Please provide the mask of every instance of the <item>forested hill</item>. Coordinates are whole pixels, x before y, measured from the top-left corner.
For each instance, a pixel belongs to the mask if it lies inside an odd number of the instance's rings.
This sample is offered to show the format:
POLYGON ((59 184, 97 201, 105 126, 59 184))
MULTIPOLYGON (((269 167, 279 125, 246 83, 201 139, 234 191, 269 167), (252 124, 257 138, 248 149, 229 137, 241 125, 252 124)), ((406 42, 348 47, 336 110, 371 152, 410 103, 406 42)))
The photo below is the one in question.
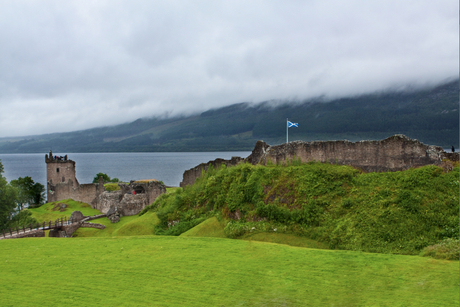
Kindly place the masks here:
POLYGON ((286 117, 299 124, 299 128, 289 129, 289 141, 300 140, 305 141, 347 139, 353 141, 365 139, 382 139, 397 133, 420 140, 424 143, 449 147, 453 145, 458 148, 459 144, 459 79, 437 87, 409 92, 385 92, 345 98, 325 102, 320 99, 294 103, 286 103, 274 105, 270 101, 258 104, 240 103, 217 109, 207 111, 195 116, 164 119, 141 119, 125 124, 66 133, 59 133, 20 138, 0 138, 0 153, 23 153, 46 152, 51 149, 56 152, 94 152, 191 151, 220 151, 251 150, 257 140, 263 140, 273 145, 286 142, 286 117))

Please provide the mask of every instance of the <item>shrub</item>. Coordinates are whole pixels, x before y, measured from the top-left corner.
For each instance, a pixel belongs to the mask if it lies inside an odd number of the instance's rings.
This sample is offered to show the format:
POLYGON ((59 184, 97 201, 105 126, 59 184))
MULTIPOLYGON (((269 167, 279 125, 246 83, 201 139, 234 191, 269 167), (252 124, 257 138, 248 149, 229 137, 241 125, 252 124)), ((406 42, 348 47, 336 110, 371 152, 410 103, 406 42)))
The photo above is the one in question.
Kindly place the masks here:
POLYGON ((459 260, 459 239, 447 238, 434 245, 431 245, 424 248, 420 254, 421 256, 437 258, 438 259, 455 260, 459 260))
POLYGON ((111 191, 115 191, 120 190, 120 186, 116 183, 106 183, 108 184, 104 184, 104 186, 105 190, 110 192, 111 191))

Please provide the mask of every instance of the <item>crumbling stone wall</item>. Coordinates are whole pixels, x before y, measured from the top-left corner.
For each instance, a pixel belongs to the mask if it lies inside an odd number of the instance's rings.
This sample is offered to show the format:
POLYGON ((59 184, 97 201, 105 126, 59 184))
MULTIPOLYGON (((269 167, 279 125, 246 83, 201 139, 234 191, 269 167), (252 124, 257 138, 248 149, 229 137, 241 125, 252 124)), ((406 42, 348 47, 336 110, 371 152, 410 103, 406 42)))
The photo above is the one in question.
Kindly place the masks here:
POLYGON ((353 166, 368 172, 374 172, 397 171, 406 170, 410 168, 433 164, 439 165, 442 161, 442 159, 447 157, 442 147, 425 145, 417 140, 411 139, 402 135, 396 135, 380 141, 361 141, 357 142, 341 141, 301 142, 300 141, 269 147, 265 147, 264 152, 257 151, 251 159, 251 163, 256 164, 266 164, 269 160, 273 163, 285 163, 287 159, 299 159, 303 162, 314 161, 353 166))
POLYGON ((191 169, 184 172, 182 182, 180 183, 180 187, 184 187, 193 184, 196 180, 196 179, 200 177, 202 172, 206 172, 209 167, 217 168, 223 164, 227 166, 234 166, 246 159, 239 157, 233 157, 229 160, 221 159, 219 158, 215 160, 207 162, 208 163, 203 163, 191 169))
POLYGON ((121 209, 121 213, 125 216, 129 216, 138 214, 141 211, 148 205, 150 204, 148 196, 146 195, 139 194, 135 195, 129 194, 125 194, 123 198, 120 203, 121 209))
POLYGON ((65 183, 61 183, 55 184, 51 181, 48 182, 48 202, 52 202, 70 198, 74 200, 90 204, 95 200, 97 196, 105 190, 104 186, 100 184, 79 184, 76 187, 70 178, 69 181, 65 183))
POLYGON ((448 156, 441 147, 425 145, 417 140, 411 139, 403 135, 395 135, 383 140, 377 141, 362 141, 358 142, 340 141, 306 142, 294 142, 271 147, 267 147, 262 144, 253 153, 251 159, 251 163, 256 164, 266 164, 269 160, 273 163, 284 163, 289 159, 299 159, 303 162, 314 161, 345 165, 350 165, 361 169, 367 172, 392 172, 406 170, 413 167, 418 167, 431 164, 440 165, 443 159, 447 159, 448 156))
POLYGON ((112 192, 105 191, 103 179, 99 178, 98 184, 79 184, 76 178, 75 167, 75 162, 67 158, 67 156, 57 159, 53 156, 50 150, 50 156, 45 155, 45 161, 47 165, 47 176, 48 180, 47 184, 48 198, 48 202, 58 201, 69 198, 78 201, 90 204, 92 208, 99 209, 103 214, 107 213, 112 206, 116 205, 120 207, 123 215, 127 216, 137 214, 146 206, 154 202, 157 197, 166 191, 166 187, 162 184, 155 180, 143 181, 132 181, 128 184, 119 183, 121 190, 112 192), (68 178, 66 182, 60 182, 59 176, 65 173, 68 178))
MULTIPOLYGON (((349 165, 363 170, 367 172, 381 172, 406 170, 413 167, 418 167, 426 165, 441 165, 442 160, 459 161, 459 153, 446 153, 441 147, 425 145, 417 140, 411 139, 403 135, 395 135, 386 139, 378 141, 368 141, 350 142, 345 140, 339 141, 292 142, 275 146, 271 146, 262 141, 258 141, 249 157, 239 160, 253 164, 284 163, 288 160, 300 159, 301 162, 317 161, 343 165, 349 165)), ((185 172, 181 186, 192 185, 200 175, 202 170, 206 171, 210 164, 214 166, 222 159, 218 159, 198 166, 185 172)), ((229 161, 223 160, 225 165, 230 165, 229 161)))
POLYGON ((92 206, 93 208, 98 210, 102 213, 106 214, 109 210, 111 206, 115 204, 119 204, 123 197, 122 191, 105 191, 98 196, 96 201, 92 206))
POLYGON ((156 181, 141 182, 131 181, 130 184, 119 184, 121 190, 112 192, 106 191, 98 195, 98 196, 92 207, 104 213, 109 212, 110 208, 116 206, 118 207, 118 211, 124 216, 129 216, 137 214, 148 205, 154 202, 158 196, 166 192, 166 187, 162 184, 156 181))

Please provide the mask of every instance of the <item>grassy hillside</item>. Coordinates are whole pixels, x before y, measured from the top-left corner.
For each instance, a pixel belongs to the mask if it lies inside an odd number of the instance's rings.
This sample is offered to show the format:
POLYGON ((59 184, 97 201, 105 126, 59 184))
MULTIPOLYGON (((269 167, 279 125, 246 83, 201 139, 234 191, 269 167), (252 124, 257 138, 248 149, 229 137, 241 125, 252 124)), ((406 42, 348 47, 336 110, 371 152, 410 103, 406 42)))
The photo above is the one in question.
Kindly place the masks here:
POLYGON ((459 239, 459 170, 458 165, 452 172, 444 173, 442 167, 428 166, 395 173, 362 173, 350 167, 318 163, 301 164, 294 161, 286 166, 255 166, 248 164, 208 171, 193 186, 159 197, 155 203, 142 212, 155 211, 160 221, 155 230, 156 234, 179 235, 214 216, 225 225, 224 232, 227 237, 238 238, 258 233, 278 233, 293 234, 321 242, 331 248, 383 253, 418 254, 424 248, 450 238, 459 239))
MULTIPOLYGON (((122 236, 145 235, 150 235, 154 234, 154 227, 159 222, 155 213, 151 212, 142 216, 127 216, 122 218, 119 223, 112 224, 110 220, 105 217, 93 220, 90 222, 102 224, 107 227, 103 230, 91 228, 81 228, 76 231, 73 236, 76 237, 103 237, 122 236)), ((47 203, 38 208, 28 209, 32 213, 32 217, 36 218, 40 223, 43 222, 54 221, 61 218, 66 218, 68 219, 73 211, 81 211, 86 216, 99 215, 100 211, 92 208, 88 204, 67 199, 62 201, 47 203)))
POLYGON ((72 235, 75 237, 104 237, 127 236, 152 235, 155 234, 154 227, 159 222, 155 213, 151 212, 150 213, 140 217, 136 215, 134 216, 128 216, 122 217, 118 223, 111 223, 111 221, 105 217, 93 220, 91 222, 105 225, 107 227, 101 230, 92 228, 80 228, 72 235))
POLYGON ((346 139, 353 141, 368 139, 380 140, 395 134, 400 133, 419 140, 427 144, 449 147, 453 145, 458 148, 459 143, 459 82, 458 80, 433 88, 425 88, 410 92, 385 92, 325 101, 321 99, 280 103, 265 102, 258 104, 241 103, 214 110, 209 110, 199 115, 166 119, 150 118, 139 119, 133 122, 115 126, 97 128, 67 133, 58 133, 20 138, 0 138, 0 153, 48 152, 51 147, 56 152, 112 152, 116 151, 129 152, 160 151, 164 152, 181 151, 228 151, 251 150, 257 140, 262 139, 271 144, 285 143, 286 117, 298 123, 299 127, 290 131, 290 139, 304 141, 346 139))
POLYGON ((41 223, 44 222, 54 221, 61 218, 65 218, 69 219, 73 211, 80 211, 86 216, 91 216, 95 215, 100 214, 99 210, 94 209, 88 204, 72 200, 73 199, 68 199, 55 202, 47 203, 37 208, 27 209, 32 213, 32 217, 41 223))
POLYGON ((215 238, 195 238, 143 236, 139 237, 61 239, 57 238, 31 238, 0 241, 0 294, 2 306, 39 306, 51 304, 61 306, 396 306, 456 306, 459 300, 458 283, 459 268, 458 262, 434 260, 427 258, 399 255, 369 254, 360 252, 319 250, 256 242, 215 238))
MULTIPOLYGON (((171 189, 139 215, 122 218, 119 223, 113 224, 106 218, 91 221, 106 225, 106 229, 79 228, 72 239, 54 238, 28 238, 13 240, 0 240, 0 300, 2 306, 37 306, 49 304, 73 306, 455 306, 459 300, 458 282, 459 262, 397 254, 417 254, 458 260, 459 167, 446 174, 441 168, 430 166, 393 173, 362 173, 350 167, 318 163, 302 164, 292 161, 286 165, 253 166, 248 164, 227 168, 212 169, 202 176, 195 185, 182 189, 171 189)), ((86 204, 65 200, 30 210, 35 218, 43 222, 70 215, 73 210, 80 210, 87 216, 100 213, 86 204)))

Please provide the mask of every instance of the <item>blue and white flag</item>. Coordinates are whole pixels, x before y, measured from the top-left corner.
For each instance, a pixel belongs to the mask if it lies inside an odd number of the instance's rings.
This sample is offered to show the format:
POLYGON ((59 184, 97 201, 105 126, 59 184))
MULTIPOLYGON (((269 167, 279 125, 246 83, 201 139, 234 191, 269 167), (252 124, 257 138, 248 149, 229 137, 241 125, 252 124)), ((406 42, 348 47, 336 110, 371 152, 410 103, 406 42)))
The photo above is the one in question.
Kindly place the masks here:
POLYGON ((298 127, 298 123, 295 123, 288 121, 288 128, 294 127, 298 127))

